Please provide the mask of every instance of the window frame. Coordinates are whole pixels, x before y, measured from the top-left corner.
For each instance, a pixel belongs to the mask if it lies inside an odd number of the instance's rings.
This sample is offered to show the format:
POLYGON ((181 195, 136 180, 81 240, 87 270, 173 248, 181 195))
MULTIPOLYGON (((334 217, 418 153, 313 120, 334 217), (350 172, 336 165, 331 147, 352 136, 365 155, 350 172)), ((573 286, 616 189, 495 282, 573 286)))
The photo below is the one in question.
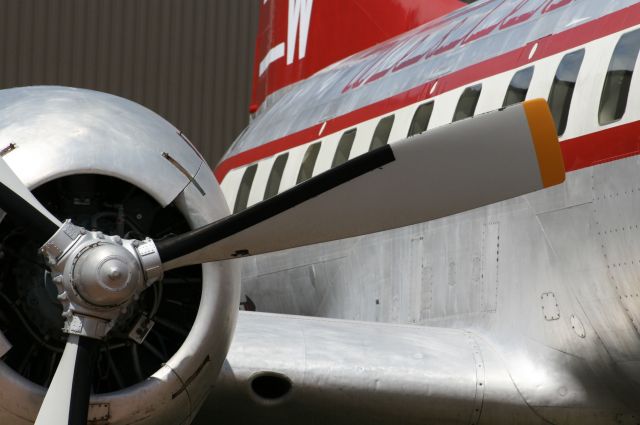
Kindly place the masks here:
POLYGON ((628 39, 634 40, 633 36, 640 39, 640 29, 636 29, 622 34, 618 40, 610 58, 601 92, 598 109, 598 125, 605 126, 617 122, 623 118, 627 110, 631 85, 640 50, 640 43, 635 43, 631 42, 631 46, 635 47, 635 55, 630 56, 634 58, 626 65, 630 65, 630 72, 628 76, 624 75, 622 84, 619 85, 620 88, 626 87, 625 91, 621 96, 622 90, 615 91, 617 102, 613 117, 611 118, 603 119, 603 113, 606 102, 612 98, 612 91, 607 89, 613 84, 614 72, 618 72, 621 70, 612 69, 615 61, 621 57, 616 55, 624 45, 621 44, 628 39), (621 103, 625 103, 623 106, 619 112, 621 103), (608 92, 609 96, 605 97, 608 92), (623 102, 619 101, 624 98, 623 102))
POLYGON ((532 65, 521 69, 515 72, 512 77, 507 88, 502 104, 503 108, 519 103, 523 102, 526 98, 529 91, 535 70, 535 65, 532 65), (521 100, 513 102, 507 103, 510 93, 516 92, 516 90, 520 88, 515 88, 514 81, 521 75, 524 73, 529 73, 526 85, 526 89, 524 91, 524 95, 521 100))
POLYGON ((303 156, 297 176, 296 181, 296 185, 301 183, 313 177, 313 171, 315 167, 317 161, 321 146, 321 141, 317 141, 307 146, 303 156), (303 169, 306 172, 303 175, 303 169))
POLYGON ((234 202, 233 214, 240 212, 248 208, 248 203, 251 191, 255 178, 256 172, 257 174, 258 163, 254 163, 246 167, 244 171, 238 187, 236 194, 236 198, 234 202))
POLYGON ((268 199, 278 194, 281 183, 288 160, 289 156, 289 152, 284 152, 277 156, 273 163, 268 177, 263 196, 263 200, 268 199), (279 177, 273 177, 278 175, 273 172, 279 171, 279 177), (277 178, 277 182, 278 183, 273 179, 277 178), (273 191, 275 186, 275 192, 273 191))
POLYGON ((395 122, 395 114, 390 114, 380 119, 377 124, 372 136, 368 151, 385 146, 389 143, 389 138, 395 122), (379 140, 383 140, 382 144, 378 143, 374 146, 374 142, 376 141, 376 136, 384 123, 385 127, 389 121, 388 130, 383 128, 383 129, 386 133, 386 137, 379 138, 379 140))
POLYGON ((415 110, 407 132, 407 138, 415 135, 420 134, 427 130, 432 117, 435 106, 435 100, 431 100, 426 102, 425 102, 418 106, 415 110), (411 132, 418 117, 419 112, 424 108, 428 107, 430 105, 430 109, 428 113, 425 125, 423 130, 411 132))
MULTIPOLYGON (((556 130, 559 137, 563 135, 566 131, 568 124, 572 100, 585 56, 585 49, 583 48, 565 54, 558 64, 547 99, 556 126, 556 130), (565 83, 568 81, 562 81, 558 79, 561 72, 567 72, 566 68, 561 67, 575 56, 579 56, 580 58, 577 64, 577 68, 573 74, 574 81, 570 87, 568 97, 565 93, 560 111, 556 110, 556 103, 552 97, 556 94, 561 87, 560 83, 565 83), (555 114, 560 113, 559 119, 555 114)), ((569 71, 573 71, 571 68, 569 71)))
POLYGON ((478 83, 466 87, 461 93, 453 113, 452 122, 455 122, 475 116, 475 112, 482 92, 483 85, 482 83, 478 83), (473 106, 471 110, 471 114, 469 115, 465 113, 465 116, 458 116, 462 111, 463 103, 461 103, 469 97, 468 93, 473 93, 478 93, 473 102, 473 106))
POLYGON ((331 168, 333 168, 346 162, 349 160, 349 157, 354 144, 357 133, 357 127, 355 127, 343 132, 337 145, 336 150, 332 159, 331 168), (344 158, 343 159, 337 155, 342 152, 341 147, 349 145, 344 158))

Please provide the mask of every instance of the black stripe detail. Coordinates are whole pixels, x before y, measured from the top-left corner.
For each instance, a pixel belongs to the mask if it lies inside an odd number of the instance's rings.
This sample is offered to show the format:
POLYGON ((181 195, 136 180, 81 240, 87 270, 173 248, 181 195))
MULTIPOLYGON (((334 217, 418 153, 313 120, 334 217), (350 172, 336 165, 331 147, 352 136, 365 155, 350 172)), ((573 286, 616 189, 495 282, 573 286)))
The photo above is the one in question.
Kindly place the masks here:
POLYGON ((33 235, 38 246, 42 245, 58 230, 58 226, 36 208, 4 184, 0 183, 0 208, 6 212, 15 222, 21 224, 33 235))
POLYGON ((88 411, 90 399, 90 393, 92 380, 99 341, 88 337, 79 336, 78 347, 74 370, 69 407, 69 425, 86 425, 88 420, 88 411))
POLYGON ((222 219, 210 224, 178 236, 155 242, 162 262, 166 262, 183 256, 244 230, 336 187, 370 171, 396 160, 390 145, 386 145, 361 155, 295 186, 290 189, 264 201, 260 202, 245 210, 222 219))
POLYGON ((210 361, 210 357, 208 355, 200 365, 197 369, 181 386, 176 392, 172 394, 172 399, 174 399, 187 390, 188 386, 196 379, 205 367, 210 361))

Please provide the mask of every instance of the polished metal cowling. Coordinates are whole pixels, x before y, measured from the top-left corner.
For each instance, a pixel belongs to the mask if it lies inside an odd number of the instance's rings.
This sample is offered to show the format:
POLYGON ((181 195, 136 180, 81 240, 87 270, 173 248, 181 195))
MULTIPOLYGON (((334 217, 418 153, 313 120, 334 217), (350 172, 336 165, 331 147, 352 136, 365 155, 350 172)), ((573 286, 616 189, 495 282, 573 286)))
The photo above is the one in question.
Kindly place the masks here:
MULTIPOLYGON (((213 174, 196 151, 180 135, 177 129, 152 111, 125 99, 96 91, 61 87, 25 87, 0 91, 0 150, 11 143, 12 149, 3 154, 3 158, 25 184, 32 189, 66 176, 89 174, 111 176, 139 188, 163 206, 173 203, 186 219, 189 227, 199 227, 229 214, 228 207, 213 174), (163 153, 167 153, 173 161, 167 160, 163 153)), ((208 393, 224 361, 235 325, 239 295, 239 265, 232 262, 202 265, 202 289, 197 316, 182 345, 153 375, 141 383, 110 393, 92 394, 88 418, 100 418, 106 423, 146 425, 189 422, 208 393)), ((162 277, 159 258, 149 240, 131 241, 87 231, 84 235, 67 227, 71 235, 61 233, 63 240, 52 240, 46 249, 51 257, 70 256, 64 268, 53 273, 64 273, 68 283, 57 282, 62 303, 74 308, 67 323, 68 331, 96 335, 107 333, 115 315, 121 314, 140 290, 162 277), (79 249, 65 250, 74 239, 79 249), (80 280, 92 283, 81 285, 73 284, 80 280)), ((46 389, 22 377, 4 362, 0 362, 0 423, 12 425, 35 419, 46 389)), ((140 342, 151 324, 141 320, 135 325, 133 340, 140 342)), ((0 334, 0 351, 11 350, 11 341, 0 334)), ((121 364, 122 370, 129 370, 133 365, 121 364)))

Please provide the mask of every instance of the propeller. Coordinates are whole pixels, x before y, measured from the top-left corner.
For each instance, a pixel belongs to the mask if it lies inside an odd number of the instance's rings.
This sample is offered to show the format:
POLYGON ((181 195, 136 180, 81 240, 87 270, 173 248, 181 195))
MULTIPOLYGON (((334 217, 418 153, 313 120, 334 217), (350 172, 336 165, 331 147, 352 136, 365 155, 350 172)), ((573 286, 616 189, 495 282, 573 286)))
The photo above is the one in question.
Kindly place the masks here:
POLYGON ((0 160, 0 207, 14 219, 22 224, 32 233, 36 241, 41 245, 45 243, 57 230, 62 223, 56 218, 33 196, 29 190, 11 169, 4 160, 0 160))
POLYGON ((561 183, 565 177, 563 161, 553 121, 546 100, 536 99, 447 125, 364 154, 243 211, 193 231, 155 243, 165 270, 188 265, 263 253, 366 234, 440 218, 561 183))
POLYGON ((90 391, 97 346, 99 341, 91 338, 70 334, 67 341, 63 354, 38 414, 35 425, 49 425, 54 424, 83 425, 87 423, 88 409, 90 397, 90 391))
MULTIPOLYGON (((35 423, 36 425, 55 424, 64 424, 75 425, 86 424, 93 367, 93 362, 98 341, 94 339, 70 333, 61 359, 48 390, 35 423)), ((0 160, 0 207, 15 220, 23 224, 32 234, 36 241, 42 245, 60 228, 61 222, 50 213, 32 194, 6 163, 4 160, 0 160)))
POLYGON ((0 160, 0 207, 32 231, 49 257, 53 280, 57 286, 66 317, 65 331, 70 334, 61 360, 37 417, 36 424, 73 425, 86 423, 94 352, 99 342, 117 319, 122 308, 166 270, 182 266, 263 253, 376 232, 443 217, 561 183, 566 177, 554 123, 546 102, 538 99, 447 125, 364 154, 241 212, 181 235, 159 241, 127 241, 78 228, 69 222, 62 224, 39 203, 4 161, 0 160))

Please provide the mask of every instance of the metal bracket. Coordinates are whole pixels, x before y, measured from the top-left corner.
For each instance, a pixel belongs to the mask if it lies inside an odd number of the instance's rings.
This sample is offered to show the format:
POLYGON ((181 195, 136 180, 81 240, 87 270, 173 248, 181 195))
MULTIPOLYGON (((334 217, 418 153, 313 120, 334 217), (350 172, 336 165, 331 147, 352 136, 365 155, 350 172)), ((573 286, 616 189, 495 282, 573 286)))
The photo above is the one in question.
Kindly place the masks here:
POLYGON ((162 263, 155 244, 152 239, 148 238, 141 242, 135 241, 131 244, 135 249, 144 272, 146 286, 149 286, 155 282, 162 279, 163 274, 162 263))
POLYGON ((129 334, 129 338, 139 344, 143 344, 142 343, 155 324, 155 322, 143 314, 139 319, 129 334))

